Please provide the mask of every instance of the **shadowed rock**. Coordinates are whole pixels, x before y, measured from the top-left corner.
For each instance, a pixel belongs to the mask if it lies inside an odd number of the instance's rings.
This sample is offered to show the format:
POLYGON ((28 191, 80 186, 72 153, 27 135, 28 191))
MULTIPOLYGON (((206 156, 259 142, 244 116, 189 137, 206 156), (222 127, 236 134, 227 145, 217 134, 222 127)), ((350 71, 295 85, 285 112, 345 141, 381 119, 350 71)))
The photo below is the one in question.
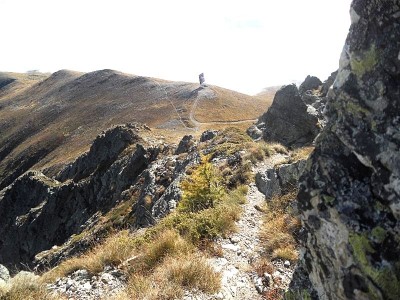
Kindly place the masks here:
POLYGON ((123 192, 129 188, 139 175, 157 156, 159 149, 151 146, 141 139, 135 130, 129 126, 117 126, 101 134, 94 142, 89 152, 84 154, 62 172, 60 178, 67 181, 64 184, 37 171, 29 171, 19 177, 12 184, 0 192, 0 263, 8 266, 31 265, 35 255, 56 245, 61 245, 73 234, 79 233, 90 225, 90 219, 98 212, 107 212, 121 200, 123 192), (129 147, 129 151, 121 152, 129 147))

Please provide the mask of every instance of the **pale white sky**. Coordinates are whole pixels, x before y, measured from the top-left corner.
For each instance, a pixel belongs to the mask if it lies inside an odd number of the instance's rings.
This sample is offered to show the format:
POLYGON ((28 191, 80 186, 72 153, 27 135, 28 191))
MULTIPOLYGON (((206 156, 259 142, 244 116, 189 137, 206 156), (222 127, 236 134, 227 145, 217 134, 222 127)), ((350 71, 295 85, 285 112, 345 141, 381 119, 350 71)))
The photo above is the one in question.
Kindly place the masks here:
POLYGON ((0 25, 1 31, 0 70, 20 72, 36 69, 45 72, 52 72, 62 69, 68 69, 87 72, 107 68, 133 74, 181 81, 198 82, 198 73, 205 72, 206 82, 249 94, 255 94, 268 86, 291 83, 296 80, 303 80, 308 74, 318 76, 322 80, 338 68, 338 61, 350 24, 349 9, 351 0, 195 0, 13 0, 0 0, 0 25))

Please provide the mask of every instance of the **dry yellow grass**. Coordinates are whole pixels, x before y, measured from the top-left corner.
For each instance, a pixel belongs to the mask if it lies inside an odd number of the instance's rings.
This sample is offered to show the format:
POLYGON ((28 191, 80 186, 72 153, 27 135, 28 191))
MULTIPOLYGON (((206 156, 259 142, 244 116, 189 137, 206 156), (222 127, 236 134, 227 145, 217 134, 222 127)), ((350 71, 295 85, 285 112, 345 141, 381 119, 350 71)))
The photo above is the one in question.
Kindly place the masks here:
POLYGON ((90 251, 80 256, 71 258, 66 260, 56 267, 48 272, 42 275, 42 280, 46 282, 54 281, 57 278, 62 277, 75 271, 80 269, 84 269, 94 274, 101 272, 106 265, 118 265, 133 255, 137 245, 134 240, 129 234, 128 230, 124 230, 107 238, 104 242, 98 245, 90 251))
POLYGON ((61 297, 56 297, 50 294, 47 289, 45 285, 39 280, 38 276, 35 276, 31 273, 25 273, 23 272, 18 274, 14 277, 5 285, 0 285, 0 299, 3 300, 49 300, 64 299, 61 297))
POLYGON ((181 257, 171 257, 166 259, 164 263, 160 265, 156 273, 159 277, 166 278, 167 280, 185 288, 198 290, 209 293, 214 293, 220 288, 220 275, 214 271, 214 269, 207 262, 205 258, 197 254, 192 254, 181 257))
POLYGON ((136 273, 131 276, 126 289, 113 298, 115 300, 139 299, 154 300, 161 300, 178 299, 182 297, 185 290, 199 290, 206 293, 214 293, 220 288, 220 275, 214 271, 212 267, 207 262, 204 257, 198 253, 189 253, 185 255, 167 256, 157 267, 152 274, 144 275, 140 273, 136 273))
POLYGON ((252 96, 213 86, 208 86, 215 94, 215 98, 211 99, 202 99, 199 101, 194 115, 197 121, 202 122, 211 122, 215 121, 219 122, 228 121, 236 121, 256 119, 264 112, 266 112, 272 102, 273 95, 264 97, 252 96))
POLYGON ((182 238, 175 230, 167 229, 167 230, 160 232, 153 242, 147 245, 144 250, 145 252, 143 258, 141 259, 144 263, 147 269, 152 269, 162 262, 163 259, 168 256, 177 256, 186 255, 194 251, 194 246, 187 241, 182 238))
POLYGON ((290 204, 296 197, 296 192, 294 191, 283 196, 275 196, 266 204, 264 222, 260 232, 260 236, 263 245, 266 251, 270 256, 272 258, 281 258, 279 259, 294 261, 298 259, 296 235, 301 226, 300 221, 297 216, 294 216, 290 210, 290 204))
POLYGON ((278 143, 272 143, 274 144, 270 144, 270 146, 276 153, 288 155, 289 153, 288 149, 284 146, 278 143))
POLYGON ((296 162, 300 160, 307 159, 310 155, 314 149, 315 147, 310 146, 308 147, 304 147, 295 149, 295 150, 290 153, 290 163, 292 163, 296 162))

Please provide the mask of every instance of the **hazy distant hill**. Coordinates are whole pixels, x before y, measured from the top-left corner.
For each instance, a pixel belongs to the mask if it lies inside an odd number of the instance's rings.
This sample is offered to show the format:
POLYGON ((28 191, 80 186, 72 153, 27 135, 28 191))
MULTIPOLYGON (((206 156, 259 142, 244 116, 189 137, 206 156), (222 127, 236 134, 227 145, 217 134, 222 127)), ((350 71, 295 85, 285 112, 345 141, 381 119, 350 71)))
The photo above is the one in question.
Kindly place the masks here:
POLYGON ((66 70, 62 70, 50 75, 37 73, 30 74, 0 73, 0 190, 13 181, 16 177, 32 167, 49 167, 70 161, 87 149, 91 141, 103 130, 113 125, 135 121, 145 123, 151 127, 176 130, 195 130, 203 123, 240 121, 256 119, 261 111, 265 111, 272 100, 273 95, 266 97, 253 97, 214 86, 201 86, 195 83, 175 82, 126 74, 111 70, 102 70, 84 74, 66 70))

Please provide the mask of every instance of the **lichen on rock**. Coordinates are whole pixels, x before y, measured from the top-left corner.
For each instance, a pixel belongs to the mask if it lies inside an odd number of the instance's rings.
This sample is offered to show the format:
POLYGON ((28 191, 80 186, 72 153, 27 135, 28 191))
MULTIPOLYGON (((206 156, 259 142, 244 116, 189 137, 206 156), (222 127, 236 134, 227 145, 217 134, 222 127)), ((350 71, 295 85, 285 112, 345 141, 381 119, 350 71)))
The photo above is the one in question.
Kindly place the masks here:
POLYGON ((307 234, 307 239, 303 242, 304 250, 302 262, 309 273, 310 278, 321 299, 400 299, 400 216, 399 212, 400 184, 400 63, 397 58, 400 47, 400 24, 396 17, 400 11, 399 1, 354 0, 351 9, 353 20, 341 58, 340 67, 333 89, 329 90, 326 110, 327 124, 317 139, 315 151, 309 159, 301 183, 298 197, 302 220, 307 234))

